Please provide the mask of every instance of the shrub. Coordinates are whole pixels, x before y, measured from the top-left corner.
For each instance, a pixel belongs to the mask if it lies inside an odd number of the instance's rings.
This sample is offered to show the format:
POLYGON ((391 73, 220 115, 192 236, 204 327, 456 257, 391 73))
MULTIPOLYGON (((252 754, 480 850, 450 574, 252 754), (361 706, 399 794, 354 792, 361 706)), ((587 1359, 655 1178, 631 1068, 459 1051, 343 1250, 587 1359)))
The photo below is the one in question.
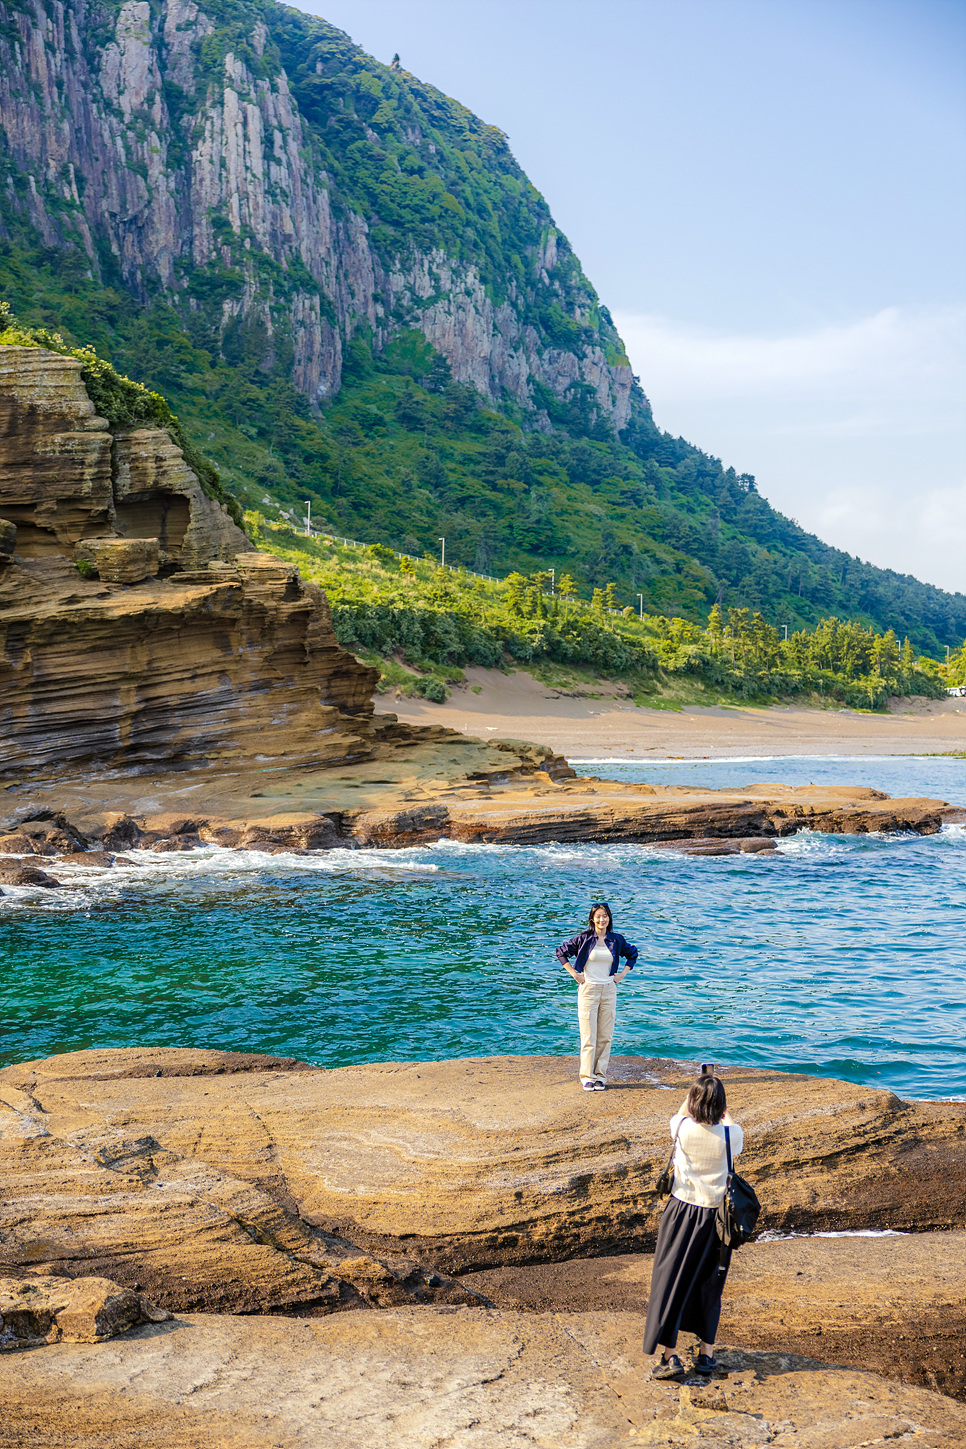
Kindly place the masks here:
POLYGON ((45 328, 24 328, 17 323, 8 303, 0 301, 0 344, 39 347, 82 361, 81 377, 98 414, 106 419, 114 430, 146 426, 165 428, 181 450, 186 462, 195 473, 205 494, 225 507, 235 523, 244 530, 244 517, 240 504, 225 491, 216 469, 189 441, 179 421, 161 395, 118 373, 108 361, 99 357, 90 346, 71 348, 60 335, 45 328))

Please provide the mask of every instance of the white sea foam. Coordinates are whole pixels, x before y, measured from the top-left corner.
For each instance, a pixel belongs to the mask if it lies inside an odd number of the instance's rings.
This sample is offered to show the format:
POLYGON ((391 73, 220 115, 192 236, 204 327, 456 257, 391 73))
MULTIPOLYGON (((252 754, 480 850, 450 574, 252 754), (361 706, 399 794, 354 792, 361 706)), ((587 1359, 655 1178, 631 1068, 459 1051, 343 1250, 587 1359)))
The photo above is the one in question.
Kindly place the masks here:
POLYGON ((559 842, 549 842, 545 844, 470 842, 461 842, 443 838, 426 848, 469 857, 481 855, 525 855, 550 861, 556 864, 572 862, 600 867, 609 864, 624 865, 644 847, 634 843, 597 844, 589 842, 585 845, 559 842))
POLYGON ((650 767, 659 765, 712 767, 716 765, 794 761, 853 763, 858 764, 890 762, 895 764, 897 760, 930 759, 930 756, 806 754, 758 755, 727 755, 693 756, 688 757, 643 755, 632 757, 586 757, 566 756, 570 765, 628 765, 650 767))
POLYGON ((856 1230, 832 1230, 809 1233, 783 1233, 776 1231, 764 1232, 755 1239, 756 1243, 762 1244, 787 1241, 794 1239, 821 1238, 844 1238, 867 1237, 874 1238, 911 1235, 905 1231, 890 1229, 860 1229, 856 1230))
POLYGON ((413 857, 422 847, 410 847, 402 850, 341 848, 312 854, 233 849, 211 845, 183 852, 130 851, 130 863, 121 857, 113 867, 95 867, 57 862, 56 858, 44 858, 39 868, 62 883, 60 889, 31 885, 2 885, 1 910, 23 906, 75 910, 95 899, 122 894, 125 888, 140 884, 158 886, 190 878, 206 878, 226 884, 254 874, 274 875, 295 870, 322 875, 381 872, 434 874, 441 870, 437 863, 413 857))

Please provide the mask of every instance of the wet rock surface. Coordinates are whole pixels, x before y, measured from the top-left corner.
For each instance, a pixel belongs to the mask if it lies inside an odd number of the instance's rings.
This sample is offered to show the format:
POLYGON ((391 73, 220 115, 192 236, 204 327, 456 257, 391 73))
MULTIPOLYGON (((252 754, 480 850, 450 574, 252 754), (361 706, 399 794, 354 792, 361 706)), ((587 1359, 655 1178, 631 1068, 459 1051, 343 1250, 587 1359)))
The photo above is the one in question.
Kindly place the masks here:
POLYGON ((273 852, 357 847, 392 848, 433 843, 443 837, 474 843, 634 842, 693 856, 763 855, 780 863, 779 840, 804 829, 837 833, 935 832, 966 813, 937 800, 892 798, 864 789, 755 785, 737 789, 665 788, 576 779, 566 762, 543 747, 522 742, 483 742, 436 729, 401 726, 385 715, 375 721, 344 719, 324 747, 331 752, 350 745, 365 757, 363 761, 298 759, 298 750, 311 750, 311 737, 296 731, 279 743, 282 753, 259 764, 242 749, 230 772, 219 759, 181 761, 177 769, 94 770, 83 776, 64 771, 16 784, 5 801, 9 814, 0 824, 0 853, 76 854, 79 838, 97 850, 181 852, 208 845, 273 852), (25 837, 38 813, 55 814, 65 825, 42 839, 25 837))
POLYGON ((777 1449, 839 1449, 906 1444, 922 1449, 954 1449, 966 1440, 966 1408, 941 1395, 800 1356, 721 1349, 729 1377, 712 1385, 652 1383, 640 1353, 640 1319, 636 1314, 596 1312, 529 1315, 473 1309, 398 1309, 303 1322, 183 1315, 93 1347, 65 1344, 0 1360, 5 1449, 42 1443, 55 1449, 118 1445, 195 1449, 210 1445, 310 1449, 334 1443, 355 1449, 387 1444, 394 1449, 612 1449, 617 1444, 723 1449, 770 1444, 777 1449))

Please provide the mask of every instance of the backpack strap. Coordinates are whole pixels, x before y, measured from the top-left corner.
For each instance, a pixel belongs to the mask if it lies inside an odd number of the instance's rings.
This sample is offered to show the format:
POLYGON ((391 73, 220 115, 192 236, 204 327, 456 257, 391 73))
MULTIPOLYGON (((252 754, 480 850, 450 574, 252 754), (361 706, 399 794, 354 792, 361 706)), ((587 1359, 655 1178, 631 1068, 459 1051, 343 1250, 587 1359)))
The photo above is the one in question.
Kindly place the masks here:
MULTIPOLYGON (((733 1165, 730 1142, 730 1130, 726 1124, 724 1127, 728 1172, 725 1189, 725 1195, 722 1205, 723 1209, 727 1201, 728 1191, 733 1173, 733 1165)), ((723 1278, 727 1272, 730 1261, 731 1250, 722 1237, 720 1245, 718 1269, 723 1278)))

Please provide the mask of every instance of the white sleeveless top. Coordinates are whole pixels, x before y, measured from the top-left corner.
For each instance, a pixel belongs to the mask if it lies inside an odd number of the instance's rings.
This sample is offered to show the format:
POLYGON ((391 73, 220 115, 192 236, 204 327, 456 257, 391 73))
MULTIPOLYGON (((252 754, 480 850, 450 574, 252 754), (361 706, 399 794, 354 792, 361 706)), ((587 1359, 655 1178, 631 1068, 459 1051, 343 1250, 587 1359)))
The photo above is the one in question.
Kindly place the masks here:
POLYGON ((598 940, 595 944, 584 965, 584 972, 585 980, 598 983, 610 980, 613 958, 610 949, 598 940))
POLYGON ((699 1124, 687 1115, 686 1101, 681 1110, 670 1119, 671 1136, 678 1135, 673 1161, 674 1173, 672 1196, 686 1203, 715 1209, 724 1197, 727 1175, 727 1157, 724 1128, 729 1126, 733 1164, 743 1148, 743 1131, 727 1111, 718 1125, 699 1124))

